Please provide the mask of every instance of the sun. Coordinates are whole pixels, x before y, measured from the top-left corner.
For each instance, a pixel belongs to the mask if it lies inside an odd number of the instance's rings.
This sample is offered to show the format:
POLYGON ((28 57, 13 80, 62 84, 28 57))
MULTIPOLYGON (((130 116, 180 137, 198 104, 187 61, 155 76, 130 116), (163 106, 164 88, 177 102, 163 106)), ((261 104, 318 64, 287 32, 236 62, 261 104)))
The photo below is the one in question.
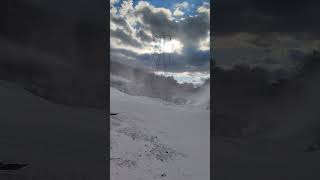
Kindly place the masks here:
POLYGON ((159 53, 157 54, 166 53, 176 53, 181 54, 181 52, 183 48, 183 44, 179 41, 175 39, 170 40, 166 40, 162 39, 158 41, 153 41, 151 44, 151 53, 159 53))

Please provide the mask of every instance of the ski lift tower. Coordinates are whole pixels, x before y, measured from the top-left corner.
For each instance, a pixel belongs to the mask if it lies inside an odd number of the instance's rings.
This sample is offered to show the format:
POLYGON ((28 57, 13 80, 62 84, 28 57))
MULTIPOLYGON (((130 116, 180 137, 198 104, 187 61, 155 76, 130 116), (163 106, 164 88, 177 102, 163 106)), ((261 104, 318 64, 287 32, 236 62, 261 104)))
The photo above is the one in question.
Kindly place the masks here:
POLYGON ((169 69, 169 66, 172 65, 172 54, 174 46, 173 47, 172 39, 171 35, 165 34, 166 33, 161 33, 153 36, 152 40, 151 59, 153 65, 153 69, 161 75, 166 76, 169 69))

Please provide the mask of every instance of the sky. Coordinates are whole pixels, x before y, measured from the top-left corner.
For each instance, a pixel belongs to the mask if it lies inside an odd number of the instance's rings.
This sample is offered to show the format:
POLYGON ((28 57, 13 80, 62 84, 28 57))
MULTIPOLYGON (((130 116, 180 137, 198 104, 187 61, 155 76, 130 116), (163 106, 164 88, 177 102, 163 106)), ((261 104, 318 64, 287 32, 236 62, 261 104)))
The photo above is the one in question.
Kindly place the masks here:
POLYGON ((203 78, 208 78, 210 57, 210 1, 206 0, 188 0, 184 1, 178 0, 151 0, 147 1, 129 0, 110 0, 111 9, 110 10, 110 53, 112 61, 118 61, 123 63, 141 67, 150 68, 154 71, 164 71, 173 76, 180 82, 195 82, 199 83, 203 78), (166 68, 154 65, 155 57, 166 62, 166 68), (158 43, 154 37, 165 34, 165 40, 159 39, 158 43), (162 54, 161 58, 156 54, 162 54))
POLYGON ((258 65, 273 69, 278 68, 287 68, 291 66, 296 62, 300 60, 302 55, 310 52, 315 49, 320 50, 320 26, 318 17, 320 16, 320 1, 316 0, 304 0, 306 1, 290 0, 225 0, 221 1, 216 1, 213 17, 214 27, 214 36, 213 45, 216 63, 221 65, 228 66, 241 63, 253 65, 258 65), (268 48, 271 52, 267 55, 268 48))

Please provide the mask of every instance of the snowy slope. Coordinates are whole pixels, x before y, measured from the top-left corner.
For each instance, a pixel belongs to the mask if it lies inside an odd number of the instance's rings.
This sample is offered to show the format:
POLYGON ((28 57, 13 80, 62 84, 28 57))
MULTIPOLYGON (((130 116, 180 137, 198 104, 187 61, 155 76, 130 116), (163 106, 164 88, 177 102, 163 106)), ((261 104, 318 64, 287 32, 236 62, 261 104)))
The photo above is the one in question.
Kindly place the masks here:
POLYGON ((111 117, 111 163, 111 180, 122 180, 126 179, 135 180, 150 180, 157 179, 180 180, 210 180, 210 122, 209 111, 195 106, 185 105, 176 105, 156 99, 145 97, 132 96, 121 92, 114 88, 110 88, 111 112, 120 114, 111 117))
POLYGON ((279 139, 267 140, 255 137, 253 138, 226 138, 218 137, 213 139, 214 153, 213 171, 215 180, 233 180, 237 179, 256 180, 268 180, 277 179, 300 180, 305 179, 312 180, 316 180, 320 179, 320 174, 319 170, 320 162, 320 152, 304 152, 305 148, 310 145, 310 141, 302 138, 279 139))
POLYGON ((106 179, 106 149, 106 145, 102 144, 106 141, 106 129, 105 112, 102 110, 72 108, 51 103, 41 98, 37 97, 17 86, 0 80, 0 159, 4 162, 26 162, 30 164, 28 167, 18 173, 17 175, 13 174, 10 175, 0 172, 0 180, 10 179, 37 180, 55 180, 59 179, 78 180, 82 179, 99 180, 106 179))

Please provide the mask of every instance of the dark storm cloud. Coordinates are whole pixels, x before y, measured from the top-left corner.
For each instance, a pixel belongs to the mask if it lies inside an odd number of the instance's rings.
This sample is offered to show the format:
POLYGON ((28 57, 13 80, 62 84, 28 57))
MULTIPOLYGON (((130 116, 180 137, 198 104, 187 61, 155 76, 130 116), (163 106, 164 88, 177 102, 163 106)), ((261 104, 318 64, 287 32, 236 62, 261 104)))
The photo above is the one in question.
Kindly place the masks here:
POLYGON ((257 46, 258 47, 260 47, 265 48, 270 47, 275 43, 279 43, 279 40, 277 39, 277 35, 270 33, 271 34, 266 34, 263 36, 258 36, 252 37, 252 38, 247 40, 248 42, 253 44, 257 46))
POLYGON ((172 62, 167 70, 172 72, 189 71, 208 71, 209 69, 210 51, 200 51, 207 48, 205 41, 209 35, 210 26, 209 7, 207 4, 203 5, 201 10, 194 16, 186 16, 178 21, 174 19, 170 10, 163 8, 156 8, 148 3, 141 1, 133 8, 127 6, 131 4, 126 4, 126 8, 131 9, 126 15, 121 14, 121 6, 118 10, 119 14, 111 14, 110 22, 116 25, 111 27, 110 37, 122 40, 122 46, 118 48, 115 42, 112 42, 113 45, 111 53, 111 60, 116 60, 132 64, 138 64, 144 66, 150 67, 154 65, 147 48, 151 48, 152 35, 157 36, 164 34, 166 37, 171 36, 172 39, 179 41, 182 45, 177 44, 180 53, 175 52, 171 54, 172 62), (132 48, 126 46, 129 45, 137 48, 137 51, 141 48, 141 53, 137 52, 133 52, 132 48), (126 29, 132 29, 132 34, 128 33, 125 33, 126 29))
MULTIPOLYGON (((170 54, 170 62, 169 59, 169 54, 164 55, 167 57, 166 62, 168 66, 166 70, 173 72, 197 71, 209 71, 210 53, 209 51, 199 51, 195 49, 189 48, 187 48, 182 54, 178 54, 176 53, 170 54)), ((113 48, 111 52, 111 60, 115 60, 126 63, 127 64, 131 64, 143 66, 147 68, 154 66, 155 59, 152 59, 151 55, 149 54, 138 54, 134 52, 129 50, 113 48)))
POLYGON ((150 43, 152 41, 152 37, 147 34, 144 30, 138 30, 137 35, 136 33, 137 37, 138 37, 144 42, 150 43))
POLYGON ((207 14, 200 14, 199 16, 187 18, 187 19, 178 23, 179 32, 183 32, 185 33, 180 33, 176 35, 181 38, 184 42, 190 46, 196 46, 198 45, 194 43, 196 42, 200 42, 198 41, 205 38, 209 35, 207 34, 210 29, 210 22, 209 18, 207 14))
POLYGON ((292 54, 291 50, 297 50, 304 54, 309 53, 314 49, 319 49, 320 31, 320 26, 317 19, 320 15, 320 1, 314 0, 299 1, 295 0, 244 0, 240 1, 234 0, 226 0, 222 1, 216 1, 213 17, 214 29, 214 38, 213 42, 216 53, 215 58, 218 64, 226 66, 230 64, 247 63, 251 65, 260 64, 266 67, 268 62, 287 68, 291 66, 297 57, 292 54), (265 53, 267 48, 270 54, 265 53))
POLYGON ((129 24, 128 24, 126 20, 120 17, 116 17, 112 15, 111 14, 110 21, 111 21, 117 25, 121 27, 125 30, 130 33, 132 33, 132 31, 129 24))
POLYGON ((98 23, 99 24, 105 24, 105 23, 108 1, 104 0, 94 0, 96 1, 88 0, 49 0, 22 0, 28 4, 32 4, 38 7, 45 9, 50 12, 56 13, 60 15, 72 17, 98 23))
POLYGON ((244 0, 240 1, 236 0, 224 0, 222 1, 217 1, 214 17, 215 31, 218 35, 225 35, 242 32, 261 34, 272 32, 278 32, 284 34, 300 37, 305 33, 318 37, 319 35, 320 26, 317 19, 320 15, 319 6, 320 8, 320 1, 314 0, 296 1, 298 0, 244 0))
POLYGON ((196 49, 192 48, 185 48, 183 53, 181 55, 177 55, 175 56, 177 62, 181 62, 182 60, 186 61, 186 68, 190 69, 191 70, 196 70, 196 68, 198 68, 205 71, 208 70, 210 59, 210 51, 200 51, 196 49))
POLYGON ((149 57, 145 55, 141 55, 129 50, 117 48, 113 48, 111 54, 115 55, 119 54, 118 55, 126 57, 130 57, 134 60, 140 59, 141 60, 147 59, 149 57))
POLYGON ((113 48, 111 52, 110 50, 110 57, 111 61, 118 61, 124 63, 128 65, 140 66, 141 67, 149 68, 152 66, 151 57, 149 54, 138 54, 130 50, 115 48, 113 48))
POLYGON ((130 45, 136 47, 141 47, 142 45, 137 40, 133 39, 133 36, 131 36, 125 33, 119 29, 115 29, 117 30, 110 30, 110 36, 118 39, 124 44, 130 45))
POLYGON ((169 15, 162 11, 157 12, 153 12, 150 6, 146 6, 136 11, 135 13, 137 17, 141 17, 144 27, 152 32, 152 34, 156 34, 155 35, 163 33, 172 35, 173 33, 177 31, 176 23, 170 20, 168 16, 170 16, 169 15))
POLYGON ((176 22, 169 19, 168 14, 163 11, 153 12, 150 6, 146 6, 136 11, 136 16, 141 16, 143 24, 154 34, 163 34, 170 35, 174 38, 176 38, 183 42, 184 46, 188 47, 192 46, 193 47, 197 46, 201 39, 207 38, 207 34, 210 28, 210 22, 209 15, 204 13, 200 13, 199 15, 192 17, 188 17, 181 21, 176 22))
POLYGON ((0 66, 2 78, 23 85, 25 80, 33 82, 41 87, 41 93, 33 91, 33 93, 56 103, 81 106, 87 106, 96 107, 106 103, 104 99, 106 96, 105 88, 107 74, 106 49, 106 37, 105 30, 106 20, 105 1, 81 1, 76 0, 65 1, 59 0, 55 1, 17 0, 2 0, 0 8, 1 12, 0 25, 1 23, 0 38, 0 45, 4 52, 0 56, 0 66), (81 91, 81 97, 76 94, 81 91))
MULTIPOLYGON (((59 59, 65 64, 73 64, 73 68, 84 68, 89 69, 89 67, 102 69, 102 67, 106 63, 100 59, 105 59, 105 33, 103 27, 94 22, 100 18, 93 14, 89 17, 96 20, 91 21, 88 20, 85 14, 81 14, 80 12, 82 8, 78 8, 77 1, 70 0, 75 4, 73 9, 69 1, 65 1, 66 7, 70 8, 68 12, 76 16, 66 16, 58 11, 58 9, 47 9, 47 7, 43 5, 49 5, 56 2, 51 1, 47 3, 47 1, 19 0, 4 0, 6 6, 0 6, 6 8, 0 13, 4 16, 0 19, 2 27, 3 27, 0 32, 0 39, 8 39, 8 41, 23 50, 22 56, 29 56, 27 51, 31 51, 32 58, 24 58, 23 60, 35 61, 36 59, 40 63, 52 61, 59 59), (39 58, 33 57, 39 55, 39 58)), ((90 7, 94 7, 99 3, 95 1, 92 5, 87 5, 90 7)), ((16 54, 12 53, 12 61, 16 56, 16 54)), ((62 1, 57 2, 62 3, 62 1)))

